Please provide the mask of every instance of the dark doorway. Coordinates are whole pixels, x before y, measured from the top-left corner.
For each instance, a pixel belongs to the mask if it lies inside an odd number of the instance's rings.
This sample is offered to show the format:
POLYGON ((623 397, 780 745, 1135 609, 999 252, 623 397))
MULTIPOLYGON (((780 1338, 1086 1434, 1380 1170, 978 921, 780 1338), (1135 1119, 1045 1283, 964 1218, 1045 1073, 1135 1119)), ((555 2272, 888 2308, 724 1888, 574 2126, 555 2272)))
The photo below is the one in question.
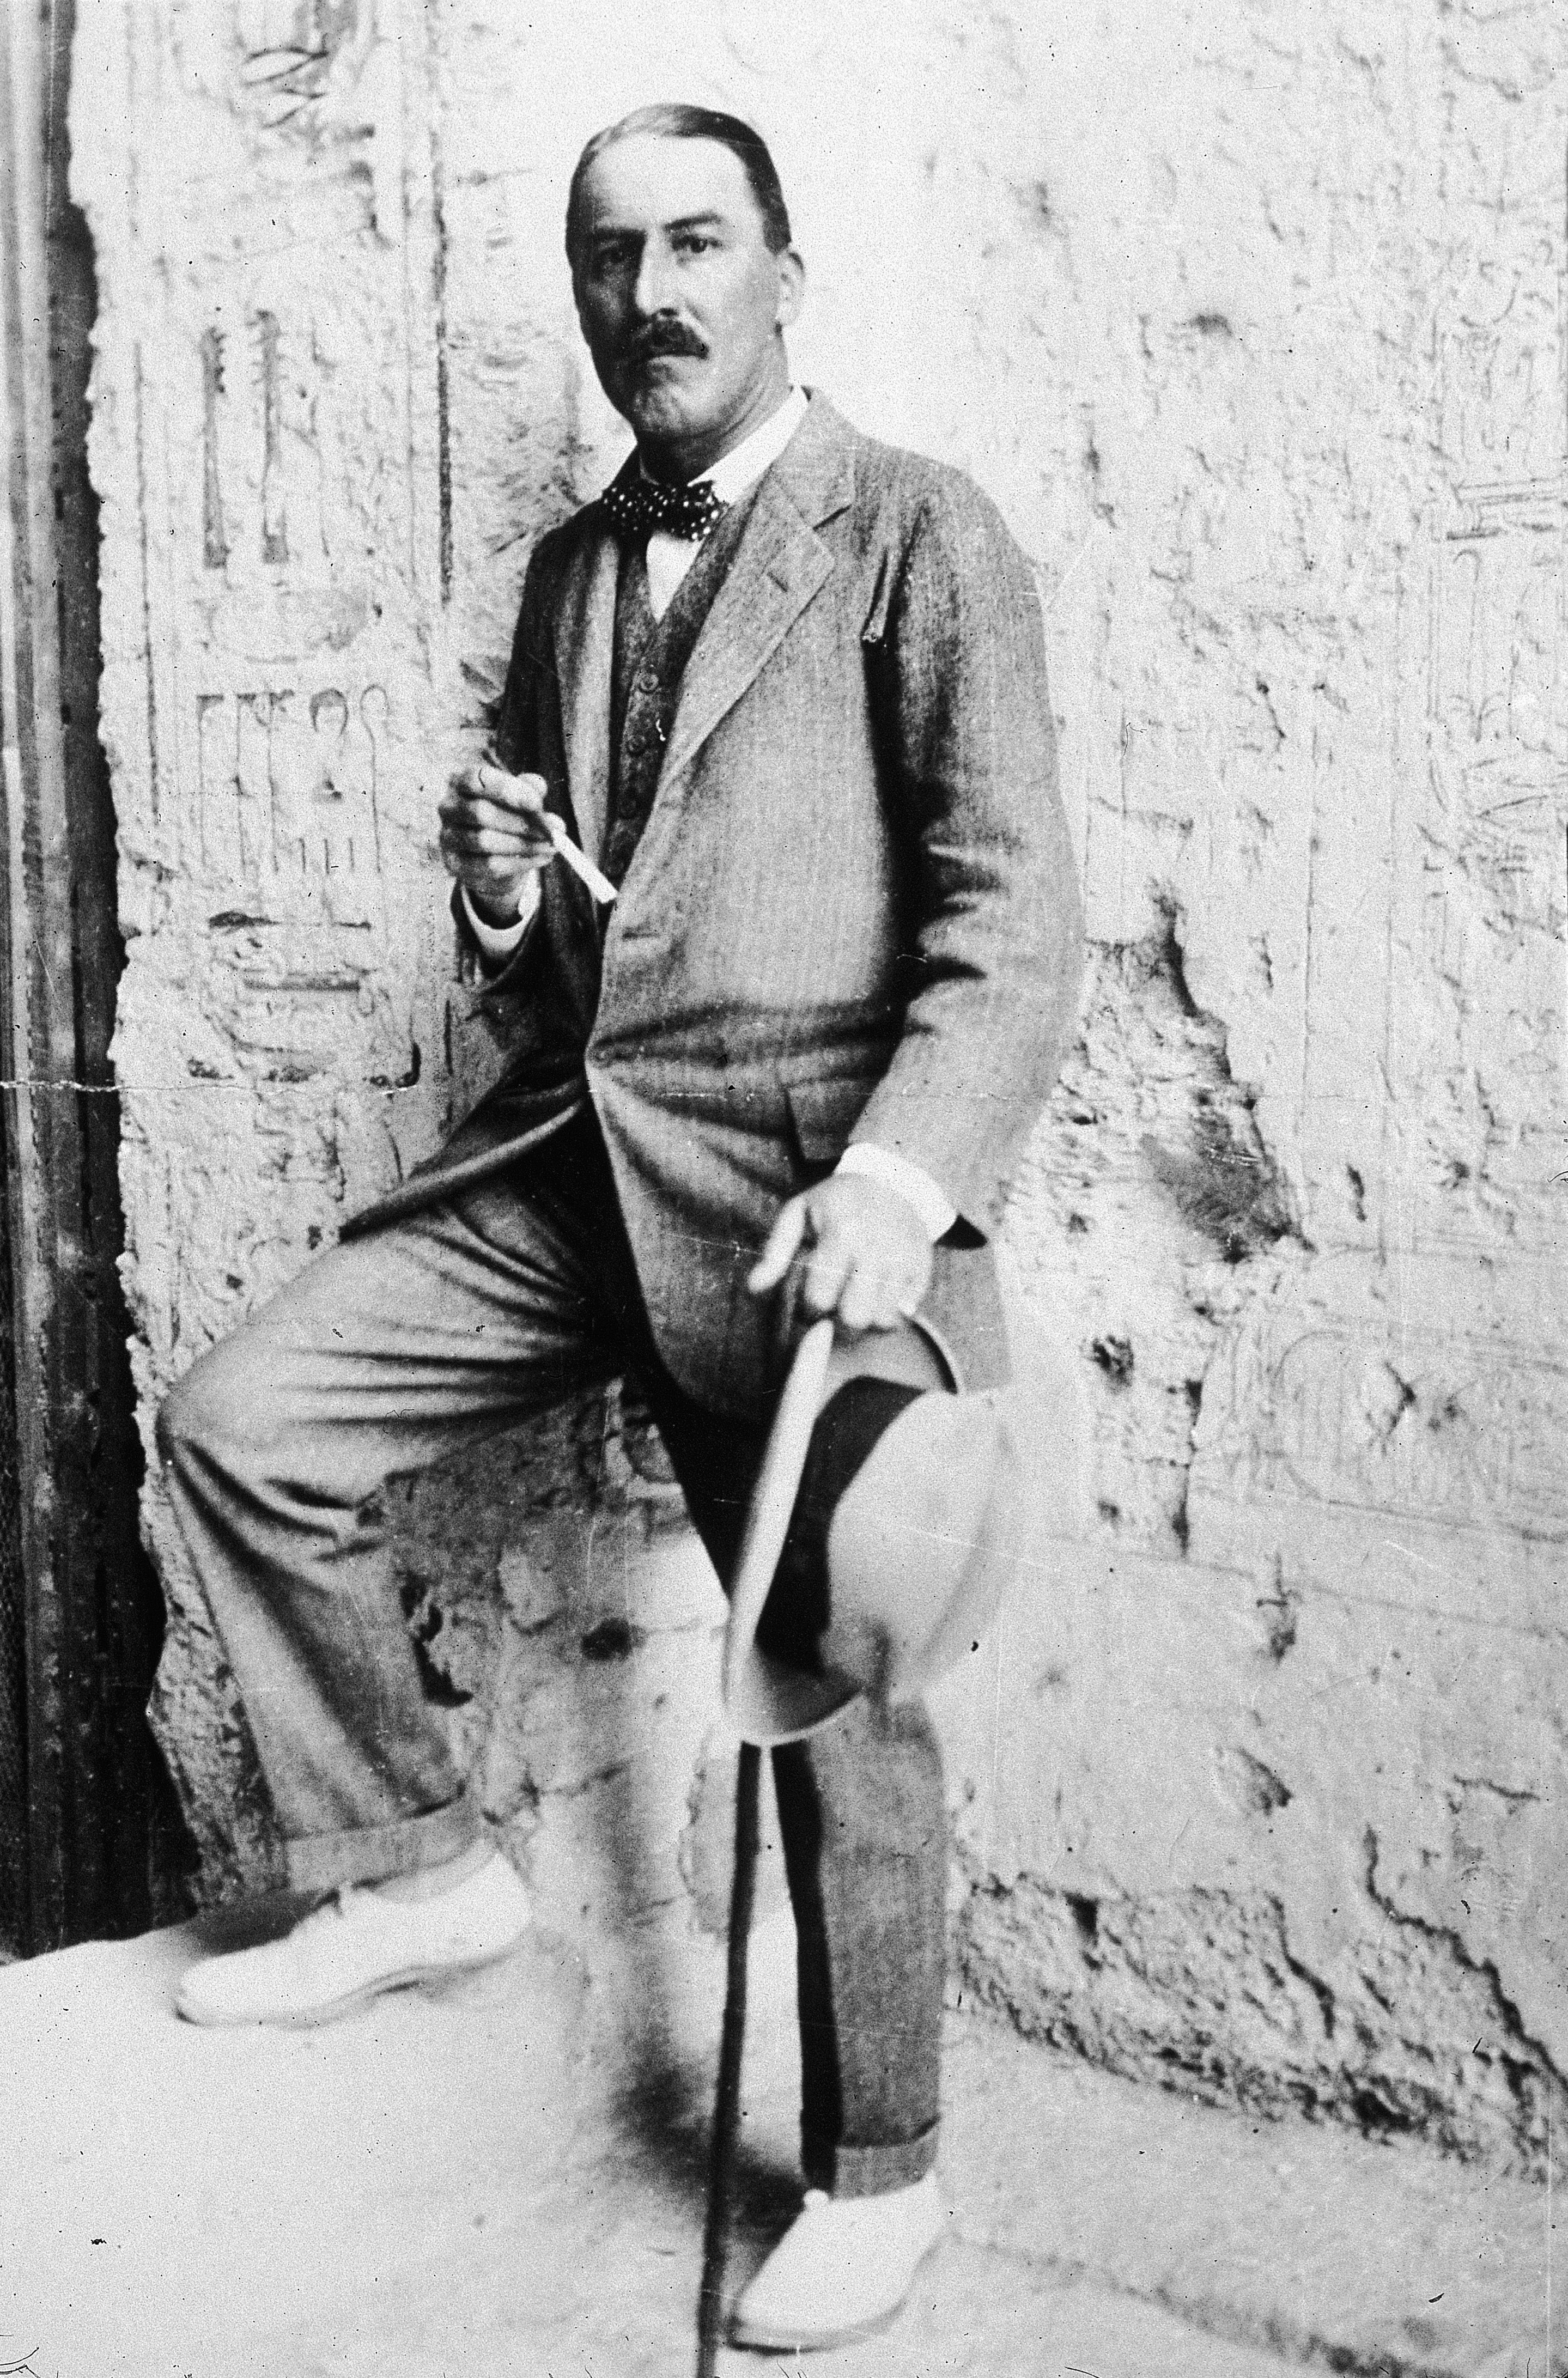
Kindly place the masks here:
POLYGON ((0 11, 0 487, 10 539, 0 558, 0 728, 6 754, 0 830, 0 1952, 27 1952, 144 1927, 153 1911, 152 1844, 164 1798, 144 1713, 161 1633, 160 1598, 137 1529, 140 1463, 127 1345, 128 1324, 115 1267, 124 1239, 117 1183, 118 1103, 109 1051, 123 952, 115 921, 115 823, 107 770, 98 739, 98 514, 86 464, 87 395, 96 293, 91 241, 68 195, 66 112, 75 0, 0 11))
MULTIPOLYGON (((26 1584, 21 1548, 9 1231, 0 1227, 0 1956, 21 1953, 29 1944, 29 1842, 26 1711, 26 1584)), ((4 1112, 0 1110, 0 1151, 4 1147, 4 1112)), ((9 1171, 0 1156, 0 1180, 9 1171)), ((0 1226, 6 1219, 0 1207, 0 1226)))

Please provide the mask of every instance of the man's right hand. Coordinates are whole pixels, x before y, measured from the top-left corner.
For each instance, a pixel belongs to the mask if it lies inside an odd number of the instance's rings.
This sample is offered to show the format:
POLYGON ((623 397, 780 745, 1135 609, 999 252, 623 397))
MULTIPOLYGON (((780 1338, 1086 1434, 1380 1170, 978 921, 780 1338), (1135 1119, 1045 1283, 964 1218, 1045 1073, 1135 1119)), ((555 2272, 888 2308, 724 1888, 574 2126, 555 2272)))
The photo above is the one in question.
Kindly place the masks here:
POLYGON ((555 848, 543 821, 548 787, 539 775, 511 775, 491 762, 474 763, 453 775, 440 807, 441 853, 448 871, 463 884, 484 921, 501 928, 515 921, 528 879, 551 859, 555 848))

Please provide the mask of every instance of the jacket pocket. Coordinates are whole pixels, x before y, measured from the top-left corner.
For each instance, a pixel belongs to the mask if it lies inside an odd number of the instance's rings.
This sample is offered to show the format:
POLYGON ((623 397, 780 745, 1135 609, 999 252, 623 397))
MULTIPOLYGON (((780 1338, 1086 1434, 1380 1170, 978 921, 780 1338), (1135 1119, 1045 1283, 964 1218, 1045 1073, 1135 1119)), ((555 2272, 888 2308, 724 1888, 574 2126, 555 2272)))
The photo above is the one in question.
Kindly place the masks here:
POLYGON ((818 1174, 831 1170, 841 1156, 856 1122, 869 1099, 872 1085, 853 1077, 793 1081, 784 1086, 795 1157, 807 1171, 818 1174))

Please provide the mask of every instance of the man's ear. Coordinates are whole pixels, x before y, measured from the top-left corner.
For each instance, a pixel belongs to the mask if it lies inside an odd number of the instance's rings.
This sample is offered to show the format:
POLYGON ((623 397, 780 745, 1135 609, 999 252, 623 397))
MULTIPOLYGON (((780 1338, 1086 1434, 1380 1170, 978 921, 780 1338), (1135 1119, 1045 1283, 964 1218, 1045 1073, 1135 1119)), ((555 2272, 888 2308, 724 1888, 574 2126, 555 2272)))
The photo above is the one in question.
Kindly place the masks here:
POLYGON ((805 268, 801 256, 792 246, 778 252, 775 259, 778 282, 778 301, 776 315, 776 327, 780 330, 790 328, 798 319, 803 306, 805 284, 805 268))

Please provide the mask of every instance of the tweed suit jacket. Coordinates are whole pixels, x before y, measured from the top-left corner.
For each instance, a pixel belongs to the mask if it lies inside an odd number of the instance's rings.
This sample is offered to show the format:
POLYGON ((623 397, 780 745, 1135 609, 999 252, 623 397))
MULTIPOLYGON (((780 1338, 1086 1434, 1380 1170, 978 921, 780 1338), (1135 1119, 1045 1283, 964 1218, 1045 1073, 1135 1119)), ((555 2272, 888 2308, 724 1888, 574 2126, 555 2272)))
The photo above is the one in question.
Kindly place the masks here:
MULTIPOLYGON (((656 1341, 677 1383, 714 1410, 762 1409, 778 1379, 778 1348, 743 1279, 784 1198, 832 1168, 851 1138, 898 1151, 941 1183, 961 1218, 938 1256, 930 1309, 967 1351, 971 1385, 1000 1372, 989 1246, 1008 1176, 1052 1085, 1076 1000, 1082 943, 1075 871, 1058 796, 1040 612, 1032 574, 994 507, 962 474, 862 437, 815 392, 799 429, 768 473, 685 669, 650 816, 614 907, 605 912, 563 866, 547 867, 529 934, 485 993, 512 1055, 502 1081, 424 1174, 434 1197, 453 1163, 501 1164, 549 1085, 580 1069, 601 1126, 656 1341)), ((540 540, 527 572, 496 743, 504 764, 543 777, 550 802, 588 853, 601 850, 611 771, 609 695, 619 549, 597 502, 540 540)))

